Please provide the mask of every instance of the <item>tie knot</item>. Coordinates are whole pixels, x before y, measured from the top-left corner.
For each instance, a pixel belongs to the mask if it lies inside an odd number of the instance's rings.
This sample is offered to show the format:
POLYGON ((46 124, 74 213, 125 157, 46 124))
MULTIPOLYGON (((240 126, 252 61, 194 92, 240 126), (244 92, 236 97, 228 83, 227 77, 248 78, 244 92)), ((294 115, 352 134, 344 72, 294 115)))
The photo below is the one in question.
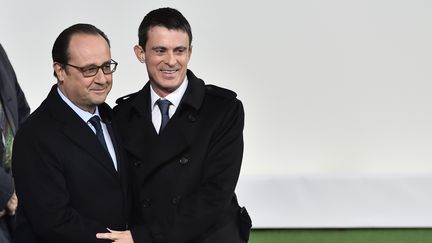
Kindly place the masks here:
POLYGON ((95 115, 96 116, 91 117, 89 120, 89 121, 93 126, 94 128, 95 126, 96 131, 101 130, 100 117, 95 115))
POLYGON ((160 110, 162 115, 168 115, 169 105, 170 107, 171 103, 169 100, 164 100, 160 99, 156 102, 160 110))

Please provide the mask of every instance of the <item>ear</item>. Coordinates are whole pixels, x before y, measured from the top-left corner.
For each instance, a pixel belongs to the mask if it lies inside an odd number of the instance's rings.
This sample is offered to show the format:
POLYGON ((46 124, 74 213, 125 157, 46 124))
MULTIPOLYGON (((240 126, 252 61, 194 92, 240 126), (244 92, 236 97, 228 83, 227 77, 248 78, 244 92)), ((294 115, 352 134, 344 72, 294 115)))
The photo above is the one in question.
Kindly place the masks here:
POLYGON ((134 46, 134 51, 137 58, 141 63, 144 63, 145 61, 145 54, 144 50, 141 46, 137 45, 134 46))
POLYGON ((65 72, 65 68, 64 70, 63 65, 57 62, 54 62, 53 65, 54 72, 56 73, 58 81, 61 82, 59 81, 64 81, 65 75, 66 75, 65 72))

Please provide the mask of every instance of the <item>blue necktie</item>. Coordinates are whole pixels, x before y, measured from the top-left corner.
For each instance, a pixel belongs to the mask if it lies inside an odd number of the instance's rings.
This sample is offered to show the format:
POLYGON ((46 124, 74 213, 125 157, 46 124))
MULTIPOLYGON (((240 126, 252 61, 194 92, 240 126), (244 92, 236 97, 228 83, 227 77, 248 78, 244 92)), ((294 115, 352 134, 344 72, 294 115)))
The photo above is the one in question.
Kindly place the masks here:
POLYGON ((160 110, 162 116, 161 117, 161 124, 160 128, 159 133, 164 129, 167 124, 169 120, 169 107, 171 103, 169 100, 165 100, 159 99, 157 102, 157 104, 160 110))
POLYGON ((101 125, 99 116, 94 116, 88 120, 92 124, 96 131, 96 135, 99 141, 105 150, 108 152, 108 150, 104 137, 101 125))

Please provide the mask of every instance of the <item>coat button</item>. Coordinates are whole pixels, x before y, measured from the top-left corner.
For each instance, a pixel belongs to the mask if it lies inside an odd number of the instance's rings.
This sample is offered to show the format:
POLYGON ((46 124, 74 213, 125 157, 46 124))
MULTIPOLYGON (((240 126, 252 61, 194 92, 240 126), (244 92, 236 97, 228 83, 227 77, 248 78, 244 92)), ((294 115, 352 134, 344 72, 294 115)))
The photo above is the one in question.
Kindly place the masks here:
POLYGON ((136 168, 137 167, 141 166, 142 162, 140 161, 134 161, 133 164, 136 168))
POLYGON ((191 122, 195 122, 196 121, 196 117, 192 114, 189 114, 188 116, 188 120, 191 122))
POLYGON ((150 199, 144 199, 142 202, 142 206, 143 208, 147 208, 150 207, 151 203, 150 204, 150 199))
POLYGON ((189 161, 189 159, 185 157, 183 157, 179 159, 179 163, 183 165, 187 164, 189 161))
POLYGON ((177 196, 172 199, 172 203, 173 205, 177 205, 180 201, 181 197, 179 196, 177 196))

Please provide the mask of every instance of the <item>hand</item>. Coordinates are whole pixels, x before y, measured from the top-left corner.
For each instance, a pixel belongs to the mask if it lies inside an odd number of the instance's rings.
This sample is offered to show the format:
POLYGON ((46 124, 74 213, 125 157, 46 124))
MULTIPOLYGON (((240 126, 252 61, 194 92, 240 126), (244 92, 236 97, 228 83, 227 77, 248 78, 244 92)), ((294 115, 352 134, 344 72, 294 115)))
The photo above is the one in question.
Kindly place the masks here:
POLYGON ((18 203, 18 199, 15 192, 13 194, 7 203, 6 208, 7 213, 11 216, 15 215, 16 210, 18 203))
POLYGON ((108 228, 106 229, 111 233, 98 233, 96 234, 96 238, 101 239, 106 239, 116 243, 134 243, 131 233, 129 230, 125 231, 115 231, 108 228))

